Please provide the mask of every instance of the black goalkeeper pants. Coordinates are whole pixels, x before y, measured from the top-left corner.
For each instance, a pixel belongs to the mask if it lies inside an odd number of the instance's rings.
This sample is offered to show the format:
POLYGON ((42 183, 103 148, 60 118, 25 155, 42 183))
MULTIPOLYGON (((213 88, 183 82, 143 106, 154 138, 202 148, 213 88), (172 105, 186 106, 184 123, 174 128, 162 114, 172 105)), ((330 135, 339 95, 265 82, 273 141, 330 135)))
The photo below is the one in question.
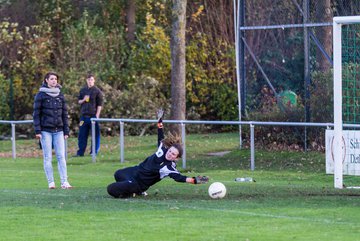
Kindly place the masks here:
POLYGON ((138 168, 138 166, 134 166, 136 167, 130 167, 122 169, 116 171, 114 175, 116 182, 112 183, 113 184, 108 185, 107 190, 109 194, 115 198, 126 198, 130 197, 135 193, 140 193, 143 191, 142 190, 138 184, 134 179, 135 174, 138 168))

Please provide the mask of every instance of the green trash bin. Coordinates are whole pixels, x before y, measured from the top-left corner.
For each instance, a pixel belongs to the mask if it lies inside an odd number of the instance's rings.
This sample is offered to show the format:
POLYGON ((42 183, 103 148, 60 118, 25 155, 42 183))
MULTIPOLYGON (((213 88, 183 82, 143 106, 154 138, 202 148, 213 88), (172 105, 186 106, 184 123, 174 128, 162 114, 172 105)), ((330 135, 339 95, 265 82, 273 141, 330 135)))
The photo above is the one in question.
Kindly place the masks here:
POLYGON ((292 107, 296 107, 297 105, 297 94, 290 90, 287 90, 282 92, 279 94, 280 100, 281 98, 282 104, 286 107, 290 108, 292 107))

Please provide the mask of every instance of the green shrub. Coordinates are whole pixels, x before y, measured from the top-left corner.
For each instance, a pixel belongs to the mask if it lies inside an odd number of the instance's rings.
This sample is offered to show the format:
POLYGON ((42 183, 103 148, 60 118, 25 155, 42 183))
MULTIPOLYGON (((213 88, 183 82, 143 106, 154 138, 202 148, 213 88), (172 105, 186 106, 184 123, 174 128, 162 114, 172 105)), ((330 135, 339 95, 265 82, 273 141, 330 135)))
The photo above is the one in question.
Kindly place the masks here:
POLYGON ((233 70, 229 63, 232 62, 234 57, 233 46, 219 40, 216 43, 217 46, 212 46, 209 42, 209 36, 199 33, 187 43, 186 81, 187 97, 187 107, 198 113, 200 119, 215 120, 238 120, 237 99, 237 87, 233 80, 233 70))
MULTIPOLYGON (((49 61, 51 53, 51 41, 49 25, 45 22, 39 25, 30 26, 20 30, 20 28, 17 23, 1 22, 0 27, 1 32, 0 39, 0 45, 3 55, 1 65, 3 68, 2 73, 7 80, 11 79, 13 87, 13 101, 14 107, 13 112, 14 114, 13 119, 18 120, 25 119, 27 115, 31 114, 33 104, 34 96, 41 84, 43 74, 50 69, 49 65, 49 61)), ((2 84, 1 88, 9 94, 10 93, 8 87, 5 87, 7 81, 2 84)), ((9 112, 3 114, 10 118, 9 112)))
POLYGON ((10 82, 7 78, 6 80, 5 77, 0 71, 0 102, 2 103, 0 106, 0 120, 9 120, 10 118, 10 107, 9 102, 10 86, 10 82))
POLYGON ((333 122, 333 81, 332 72, 328 71, 330 72, 324 73, 318 72, 314 72, 312 76, 312 84, 310 90, 311 97, 310 99, 311 121, 314 122, 333 122))

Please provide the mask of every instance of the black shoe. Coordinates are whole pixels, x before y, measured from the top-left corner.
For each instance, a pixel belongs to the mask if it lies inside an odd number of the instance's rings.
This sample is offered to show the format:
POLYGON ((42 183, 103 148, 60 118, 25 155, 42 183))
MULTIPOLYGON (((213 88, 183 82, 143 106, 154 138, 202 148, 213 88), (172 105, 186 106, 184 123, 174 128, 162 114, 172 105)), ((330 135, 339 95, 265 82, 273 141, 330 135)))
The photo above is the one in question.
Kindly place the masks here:
POLYGON ((83 157, 85 155, 74 154, 76 155, 71 156, 74 157, 83 157))

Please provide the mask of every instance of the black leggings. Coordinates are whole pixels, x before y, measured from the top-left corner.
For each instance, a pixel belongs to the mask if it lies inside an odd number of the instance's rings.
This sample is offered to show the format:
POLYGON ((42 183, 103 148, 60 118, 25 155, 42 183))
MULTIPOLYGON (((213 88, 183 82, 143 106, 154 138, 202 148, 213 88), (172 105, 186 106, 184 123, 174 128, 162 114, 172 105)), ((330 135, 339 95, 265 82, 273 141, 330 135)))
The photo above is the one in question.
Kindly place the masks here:
POLYGON ((116 182, 120 182, 124 181, 133 180, 133 178, 136 174, 137 171, 139 167, 137 166, 132 166, 134 167, 129 167, 122 169, 117 170, 114 174, 114 179, 115 177, 116 182))
POLYGON ((138 168, 138 166, 134 166, 136 167, 130 167, 122 169, 116 171, 114 175, 116 182, 112 183, 113 184, 108 185, 107 190, 109 194, 115 198, 126 198, 130 197, 135 193, 141 193, 142 191, 138 184, 133 178, 138 168))

